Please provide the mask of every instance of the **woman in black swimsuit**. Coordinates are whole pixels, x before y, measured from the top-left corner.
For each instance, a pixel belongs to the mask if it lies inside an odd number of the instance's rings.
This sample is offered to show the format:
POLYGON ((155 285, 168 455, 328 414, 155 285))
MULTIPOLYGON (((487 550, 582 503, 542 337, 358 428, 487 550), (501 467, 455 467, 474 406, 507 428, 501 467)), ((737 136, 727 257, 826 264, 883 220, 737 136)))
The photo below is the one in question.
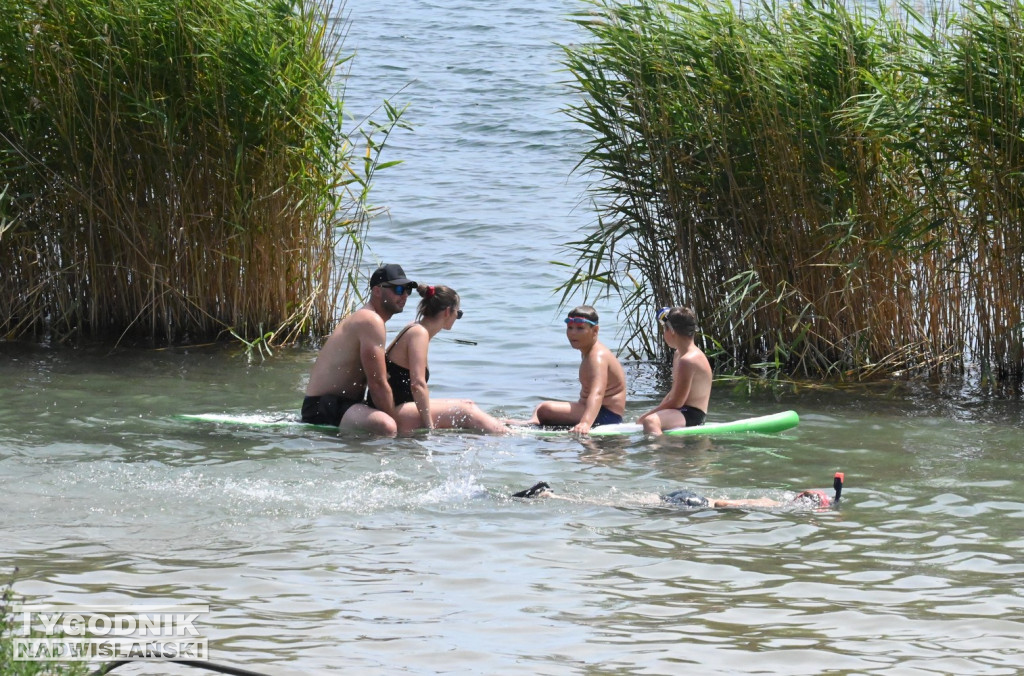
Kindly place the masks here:
POLYGON ((463 316, 458 295, 452 288, 443 285, 429 286, 420 284, 417 289, 422 298, 418 308, 417 321, 402 329, 386 350, 386 363, 388 380, 393 393, 399 435, 419 428, 465 428, 490 433, 506 433, 506 426, 479 408, 473 401, 465 399, 431 399, 427 382, 429 378, 428 357, 429 341, 442 330, 451 330, 456 320, 463 316))

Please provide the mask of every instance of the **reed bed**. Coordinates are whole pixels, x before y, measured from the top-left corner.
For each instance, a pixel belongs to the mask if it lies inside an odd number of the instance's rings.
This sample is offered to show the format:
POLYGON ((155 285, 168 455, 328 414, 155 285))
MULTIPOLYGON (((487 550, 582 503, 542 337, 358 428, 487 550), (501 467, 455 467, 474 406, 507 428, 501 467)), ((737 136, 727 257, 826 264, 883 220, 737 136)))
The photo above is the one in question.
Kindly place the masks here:
POLYGON ((338 10, 325 1, 167 0, 4 0, 0 18, 0 275, 0 336, 69 342, 84 339, 145 341, 171 344, 215 340, 233 334, 247 341, 287 342, 330 331, 337 308, 347 306, 345 279, 356 271, 367 221, 365 199, 384 139, 399 119, 399 112, 387 105, 388 122, 365 130, 346 131, 339 80, 347 58, 339 52, 343 25, 330 17, 338 10))
POLYGON ((924 14, 907 5, 871 10, 839 0, 761 4, 741 12, 727 2, 595 2, 574 18, 593 39, 564 49, 579 97, 568 113, 593 134, 581 165, 592 174, 599 225, 576 243, 578 269, 563 290, 610 291, 623 295, 629 352, 638 359, 664 355, 651 313, 656 306, 691 304, 701 318, 702 340, 720 372, 752 372, 856 380, 914 373, 940 377, 974 371, 988 377, 1021 376, 1024 364, 1021 348, 1021 135, 1024 131, 1024 33, 1020 24, 1022 2, 966 2, 957 14, 940 8, 924 14))

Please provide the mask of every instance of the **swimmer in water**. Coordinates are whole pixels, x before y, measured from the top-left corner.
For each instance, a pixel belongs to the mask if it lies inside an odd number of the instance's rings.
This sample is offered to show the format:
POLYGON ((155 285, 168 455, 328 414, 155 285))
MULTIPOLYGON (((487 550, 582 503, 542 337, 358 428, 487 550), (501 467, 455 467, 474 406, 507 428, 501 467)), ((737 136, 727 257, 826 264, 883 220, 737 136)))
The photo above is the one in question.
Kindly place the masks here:
MULTIPOLYGON (((837 507, 840 500, 845 476, 843 472, 836 472, 833 481, 834 496, 829 496, 825 491, 817 489, 806 490, 785 501, 766 498, 728 499, 707 497, 686 489, 680 489, 658 496, 657 501, 650 504, 672 505, 690 509, 741 509, 745 508, 766 509, 786 508, 791 509, 808 509, 817 511, 837 507)), ((539 482, 530 488, 514 493, 511 497, 522 498, 551 498, 583 503, 585 500, 556 495, 547 482, 539 482)))

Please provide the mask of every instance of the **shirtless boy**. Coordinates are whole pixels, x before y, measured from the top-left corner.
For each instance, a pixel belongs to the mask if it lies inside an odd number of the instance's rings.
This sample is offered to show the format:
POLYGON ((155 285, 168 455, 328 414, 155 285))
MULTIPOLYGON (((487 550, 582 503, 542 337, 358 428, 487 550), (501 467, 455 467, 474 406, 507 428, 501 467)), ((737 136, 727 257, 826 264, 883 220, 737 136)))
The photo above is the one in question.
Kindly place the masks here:
POLYGON ((381 436, 394 436, 397 432, 392 392, 388 382, 385 364, 386 320, 403 311, 410 292, 418 284, 407 278, 400 265, 386 264, 375 270, 370 279, 370 297, 365 305, 343 319, 337 326, 320 351, 312 369, 302 408, 302 420, 307 423, 337 425, 341 429, 361 429, 381 436), (375 404, 376 408, 366 405, 367 386, 375 404))
POLYGON ((580 399, 576 402, 544 401, 534 411, 530 423, 557 426, 573 426, 571 432, 587 435, 594 426, 621 423, 626 403, 626 382, 623 368, 613 353, 598 340, 599 327, 598 314, 594 308, 584 305, 572 309, 565 320, 567 337, 571 346, 582 353, 582 362, 578 373, 581 386, 580 399))
POLYGON ((659 435, 665 430, 704 424, 712 385, 712 371, 706 356, 694 342, 696 327, 696 316, 688 306, 659 309, 657 317, 663 328, 665 342, 674 349, 671 389, 658 406, 638 418, 647 434, 659 435))

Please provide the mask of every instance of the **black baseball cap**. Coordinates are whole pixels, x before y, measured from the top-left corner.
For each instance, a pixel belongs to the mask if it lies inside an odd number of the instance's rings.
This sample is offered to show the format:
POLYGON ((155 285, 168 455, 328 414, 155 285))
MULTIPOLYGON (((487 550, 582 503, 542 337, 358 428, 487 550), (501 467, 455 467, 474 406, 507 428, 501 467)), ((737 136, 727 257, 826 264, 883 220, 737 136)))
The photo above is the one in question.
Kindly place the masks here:
POLYGON ((404 271, 400 265, 396 264, 385 264, 376 269, 372 274, 370 280, 370 288, 383 284, 399 285, 408 286, 415 289, 418 286, 416 282, 407 278, 404 271))

